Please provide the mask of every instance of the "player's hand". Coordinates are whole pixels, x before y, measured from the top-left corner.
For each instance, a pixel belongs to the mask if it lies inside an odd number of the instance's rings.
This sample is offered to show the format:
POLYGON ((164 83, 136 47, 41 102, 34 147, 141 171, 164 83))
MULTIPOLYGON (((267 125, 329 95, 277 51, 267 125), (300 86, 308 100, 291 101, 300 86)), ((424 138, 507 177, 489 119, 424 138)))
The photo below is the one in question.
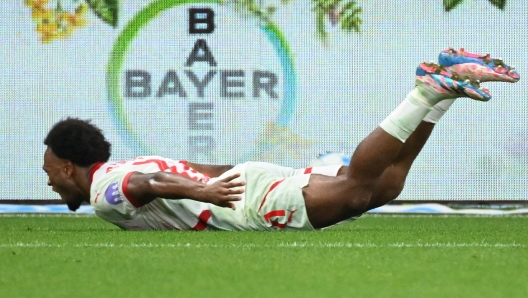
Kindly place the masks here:
POLYGON ((237 178, 241 175, 237 173, 226 177, 206 186, 203 194, 209 203, 222 207, 230 208, 234 210, 236 209, 234 202, 242 199, 240 195, 244 192, 245 181, 232 181, 237 178))

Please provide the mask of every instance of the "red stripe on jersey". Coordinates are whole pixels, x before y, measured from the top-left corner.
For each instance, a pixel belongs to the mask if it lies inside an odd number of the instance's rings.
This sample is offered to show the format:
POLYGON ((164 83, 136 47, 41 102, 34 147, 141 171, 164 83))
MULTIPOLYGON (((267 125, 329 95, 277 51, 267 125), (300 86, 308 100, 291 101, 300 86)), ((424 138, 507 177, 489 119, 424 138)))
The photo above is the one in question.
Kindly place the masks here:
POLYGON ((281 182, 285 180, 283 179, 276 181, 272 184, 267 192, 264 197, 261 203, 257 212, 261 209, 265 202, 269 193, 281 183, 281 182))
POLYGON ((123 179, 122 184, 123 194, 126 198, 134 207, 138 208, 143 206, 143 204, 141 204, 131 197, 128 191, 128 184, 130 176, 136 172, 128 172, 123 179))
POLYGON ((93 181, 93 177, 95 172, 105 164, 102 162, 98 162, 100 163, 96 163, 90 170, 89 179, 90 177, 90 184, 93 181))
POLYGON ((186 172, 181 172, 183 173, 179 173, 179 175, 193 180, 197 180, 199 178, 193 177, 195 178, 190 177, 190 175, 186 172))
POLYGON ((183 166, 183 171, 185 171, 189 169, 190 169, 190 165, 189 167, 186 160, 178 160, 178 163, 183 166))
POLYGON ((211 213, 209 210, 205 210, 201 212, 198 218, 198 222, 193 228, 194 230, 199 231, 203 231, 207 226, 207 222, 211 217, 211 213))
POLYGON ((179 163, 183 169, 178 171, 178 167, 175 165, 169 167, 166 161, 158 159, 147 159, 149 160, 145 160, 134 162, 133 165, 142 165, 144 164, 153 163, 157 165, 160 171, 170 171, 171 173, 178 174, 191 179, 194 180, 198 180, 202 178, 203 177, 199 177, 199 175, 203 175, 203 174, 195 170, 188 166, 186 161, 180 161, 179 163), (196 176, 191 177, 190 173, 189 172, 193 174, 200 174, 196 176))
POLYGON ((153 163, 157 164, 159 169, 162 171, 169 169, 169 167, 167 163, 165 161, 157 159, 151 159, 147 160, 135 162, 134 161, 133 165, 140 165, 149 163, 153 163))
POLYGON ((305 169, 304 174, 310 174, 312 171, 312 167, 309 167, 305 169))
POLYGON ((97 203, 98 201, 98 199, 101 193, 97 193, 95 198, 94 203, 97 203))

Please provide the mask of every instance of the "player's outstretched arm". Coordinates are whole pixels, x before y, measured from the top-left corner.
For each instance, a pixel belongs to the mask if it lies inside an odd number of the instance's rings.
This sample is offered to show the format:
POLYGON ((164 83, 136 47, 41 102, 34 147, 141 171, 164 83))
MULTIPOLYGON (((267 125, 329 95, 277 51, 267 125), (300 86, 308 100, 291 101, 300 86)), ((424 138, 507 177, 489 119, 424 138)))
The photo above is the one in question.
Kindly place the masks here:
POLYGON ((203 164, 199 164, 188 162, 186 164, 195 170, 208 176, 212 178, 214 177, 218 177, 224 173, 225 172, 233 168, 233 166, 231 165, 217 165, 203 164))
POLYGON ((137 173, 133 173, 130 177, 127 186, 127 196, 134 200, 140 205, 145 205, 157 198, 174 199, 180 199, 184 198, 213 204, 219 206, 235 209, 233 202, 241 200, 240 196, 244 191, 241 187, 245 185, 245 182, 241 181, 236 182, 232 181, 240 176, 240 174, 230 175, 211 184, 205 184, 180 175, 167 172, 158 172, 149 174, 137 173))

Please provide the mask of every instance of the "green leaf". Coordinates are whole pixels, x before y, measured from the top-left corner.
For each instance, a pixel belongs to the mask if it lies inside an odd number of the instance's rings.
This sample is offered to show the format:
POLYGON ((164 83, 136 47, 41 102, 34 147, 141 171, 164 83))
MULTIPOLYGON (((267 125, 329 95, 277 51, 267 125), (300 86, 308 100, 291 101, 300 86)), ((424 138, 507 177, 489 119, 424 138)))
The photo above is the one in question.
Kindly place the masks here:
POLYGON ((326 12, 328 12, 328 10, 337 7, 342 0, 313 0, 314 3, 316 8, 319 8, 325 11, 326 12))
POLYGON ((260 1, 258 2, 255 0, 235 0, 234 3, 234 7, 236 12, 240 13, 243 17, 249 17, 266 18, 267 14, 271 14, 275 12, 269 12, 265 7, 266 11, 264 11, 262 7, 260 1))
POLYGON ((341 19, 341 28, 346 31, 351 31, 360 32, 361 30, 360 25, 361 27, 362 21, 358 15, 352 14, 345 14, 341 19))
POLYGON ((506 0, 489 0, 489 2, 496 6, 500 9, 502 10, 504 9, 506 4, 506 0))
POLYGON ((445 11, 448 12, 455 8, 457 6, 464 1, 462 0, 443 0, 443 3, 445 11))
POLYGON ((106 23, 114 27, 117 27, 118 21, 118 0, 85 0, 86 2, 96 15, 106 23))
POLYGON ((324 10, 320 8, 318 8, 314 11, 316 11, 316 28, 317 34, 323 41, 327 39, 328 33, 326 32, 325 23, 326 14, 324 10))
POLYGON ((356 1, 353 0, 344 5, 342 9, 342 16, 340 20, 342 29, 347 31, 351 31, 360 32, 360 26, 362 23, 361 14, 363 9, 357 5, 356 1))

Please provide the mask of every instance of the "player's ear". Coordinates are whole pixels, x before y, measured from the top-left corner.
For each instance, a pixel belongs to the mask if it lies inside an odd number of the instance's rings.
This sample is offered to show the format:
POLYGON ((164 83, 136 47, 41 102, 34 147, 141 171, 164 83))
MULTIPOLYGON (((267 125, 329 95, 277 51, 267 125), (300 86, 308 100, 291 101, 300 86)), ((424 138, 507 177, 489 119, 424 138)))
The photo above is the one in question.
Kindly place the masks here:
POLYGON ((74 167, 73 163, 70 161, 68 160, 64 162, 63 167, 64 174, 68 177, 71 177, 73 175, 74 167))

